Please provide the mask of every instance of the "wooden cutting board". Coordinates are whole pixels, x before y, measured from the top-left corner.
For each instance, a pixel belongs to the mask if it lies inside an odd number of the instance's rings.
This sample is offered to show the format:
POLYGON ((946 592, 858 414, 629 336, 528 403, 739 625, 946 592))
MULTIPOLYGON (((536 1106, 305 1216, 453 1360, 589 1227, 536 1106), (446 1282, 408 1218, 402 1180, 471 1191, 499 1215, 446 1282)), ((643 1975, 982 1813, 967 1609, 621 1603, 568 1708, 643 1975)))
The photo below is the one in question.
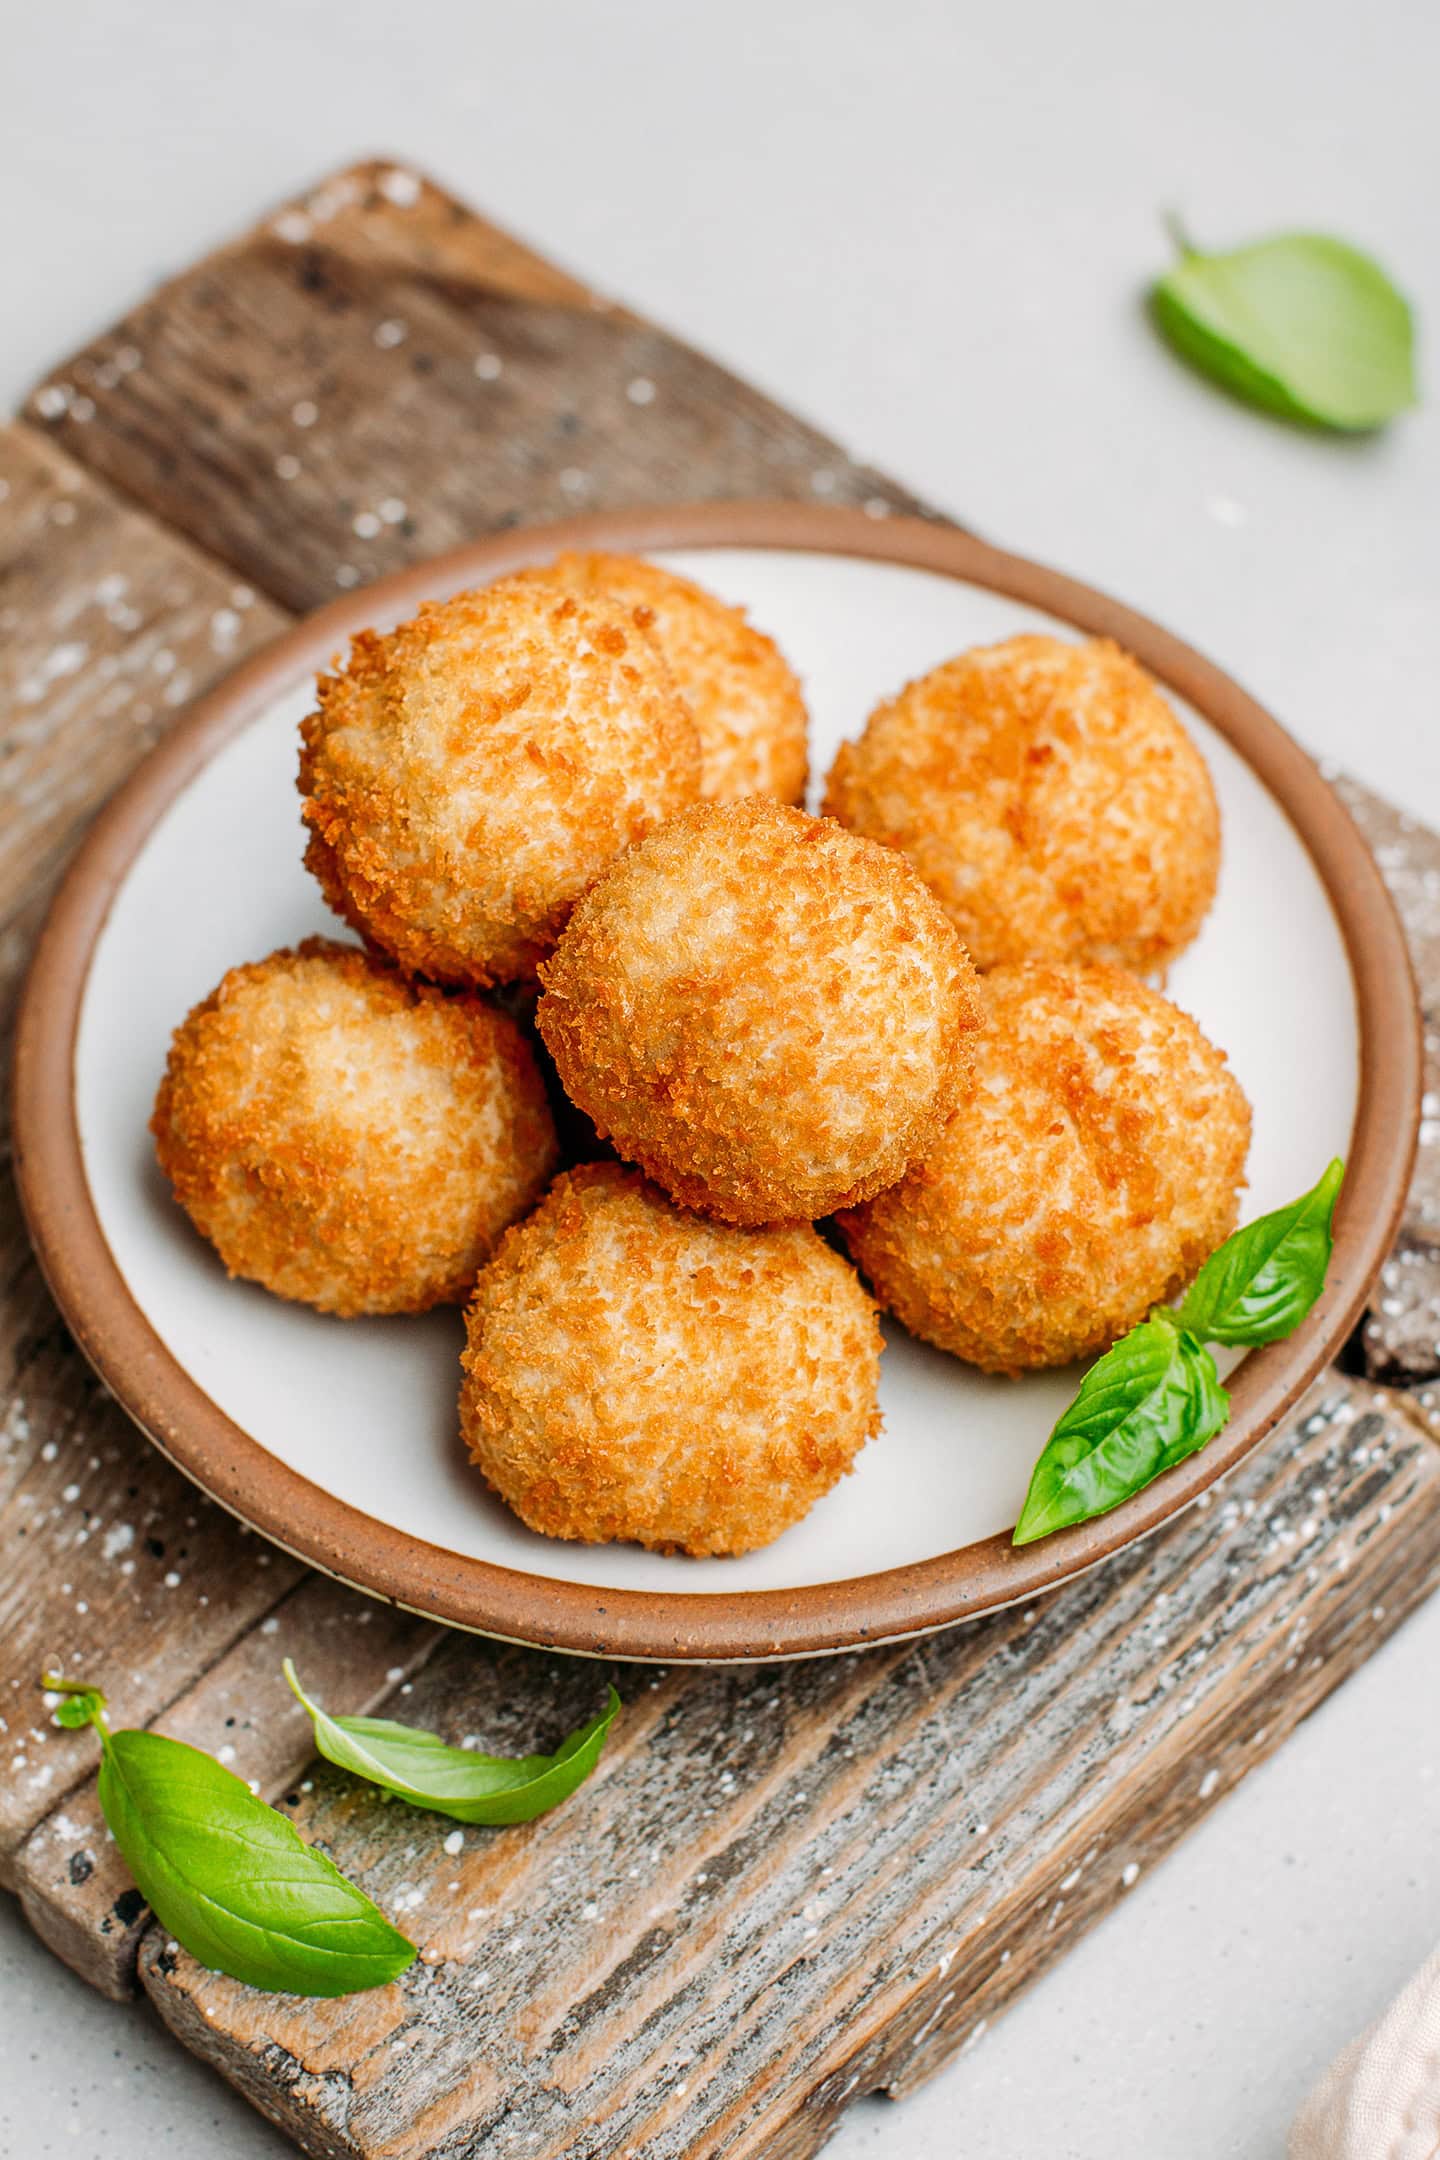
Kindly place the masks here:
MULTIPOLYGON (((598 1773, 564 1809, 524 1829, 457 1832, 309 1763, 306 1725, 279 1678, 285 1652, 335 1707, 390 1712, 503 1752, 547 1745, 599 1704, 604 1669, 457 1636, 338 1587, 249 1536, 187 1486, 122 1418, 75 1353, 30 1260, 8 1175, 0 1179, 0 1721, 0 1873, 54 1951, 111 1996, 143 1988, 173 2030, 315 2154, 784 2157, 815 2152, 855 2094, 906 2090, 983 2033, 987 2024, 1387 1636, 1440 1577, 1439 1183, 1425 1144, 1402 1241, 1351 1350, 1247 1464, 1180 1520, 1095 1573, 1031 1605, 919 1644, 777 1669, 617 1669, 626 1710, 598 1773), (119 1722, 150 1724, 223 1754, 398 1916, 424 1958, 394 1986, 335 2004, 261 1996, 200 1970, 156 1929, 105 1838, 94 1794, 94 1740, 50 1728, 34 1682, 55 1661, 105 1684, 119 1722)), ((1 1031, 49 894, 88 817, 193 696, 303 609, 470 536, 589 508, 675 498, 772 495, 923 512, 913 498, 698 354, 594 295, 405 168, 375 162, 338 175, 183 275, 54 372, 0 436, 1 1031)), ((1440 1007, 1440 841, 1355 786, 1342 786, 1403 906, 1428 1007, 1440 1007)))

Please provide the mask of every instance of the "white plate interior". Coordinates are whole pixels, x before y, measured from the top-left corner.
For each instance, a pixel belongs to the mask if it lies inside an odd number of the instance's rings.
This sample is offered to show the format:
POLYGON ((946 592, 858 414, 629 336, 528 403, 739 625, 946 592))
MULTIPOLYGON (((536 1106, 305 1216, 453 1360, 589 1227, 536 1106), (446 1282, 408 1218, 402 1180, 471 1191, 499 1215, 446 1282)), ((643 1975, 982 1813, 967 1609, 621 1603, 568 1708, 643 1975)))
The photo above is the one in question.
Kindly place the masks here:
MULTIPOLYGON (((107 1241, 135 1299, 177 1360, 233 1421, 279 1459, 345 1503, 434 1545, 513 1568, 589 1585, 656 1591, 778 1590, 857 1576, 951 1551, 1013 1525, 1036 1451, 1076 1384, 1073 1371, 1010 1382, 989 1379, 888 1327, 881 1395, 885 1427, 848 1479, 773 1547, 737 1560, 702 1561, 548 1541, 524 1529, 469 1470, 455 1428, 459 1314, 340 1323, 229 1280, 174 1204, 154 1162, 147 1124, 171 1029, 232 965, 336 926, 304 868, 295 780, 297 723, 310 706, 307 678, 215 757, 163 816, 117 893, 87 980, 76 1050, 77 1115, 89 1184, 107 1241)), ((1281 809, 1246 765, 1193 711, 1179 707, 1209 761, 1222 805, 1225 850, 1217 907, 1166 987, 1228 1054, 1255 1110, 1247 1215, 1273 1207, 1302 1190, 1349 1141, 1358 1083, 1358 1032, 1351 974, 1339 928, 1310 858, 1281 809)), ((966 646, 1037 628, 1075 634, 1039 611, 931 572, 824 554, 721 548, 657 556, 740 604, 778 640, 806 683, 817 789, 840 740, 857 733, 878 697, 966 646)))

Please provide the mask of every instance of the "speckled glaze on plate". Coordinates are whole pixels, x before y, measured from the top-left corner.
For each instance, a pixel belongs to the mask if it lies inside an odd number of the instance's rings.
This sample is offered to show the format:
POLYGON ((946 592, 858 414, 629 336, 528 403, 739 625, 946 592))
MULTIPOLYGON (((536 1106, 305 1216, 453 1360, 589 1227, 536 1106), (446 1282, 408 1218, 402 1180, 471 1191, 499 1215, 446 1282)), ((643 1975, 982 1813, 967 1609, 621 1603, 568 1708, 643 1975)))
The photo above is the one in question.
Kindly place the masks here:
POLYGON ((46 925, 22 1005, 15 1064, 15 1143, 22 1201, 45 1275, 82 1349, 138 1425, 206 1492, 269 1538, 336 1577, 440 1620, 505 1639, 621 1657, 724 1662, 817 1654, 924 1633, 1028 1596, 1092 1565, 1173 1516, 1252 1448, 1348 1335, 1391 1238, 1408 1179, 1421 1089, 1419 1023, 1402 932, 1366 846, 1312 762, 1267 714, 1211 664, 1145 619, 1081 585, 938 525, 784 504, 718 504, 612 513, 479 542, 345 598, 294 630, 199 703, 106 809, 75 860, 46 925), (805 676, 816 780, 877 698, 954 651, 1029 627, 1112 635, 1163 681, 1211 761, 1225 821, 1225 859, 1217 908, 1167 986, 1231 1055, 1256 1109, 1247 1214, 1290 1198, 1338 1151, 1350 1162, 1327 1293, 1292 1339, 1248 1356, 1232 1375, 1232 1424, 1211 1446, 1109 1516, 1016 1552, 1007 1539, 1033 1458, 1076 1380, 1074 1372, 995 1382, 888 1329, 881 1437, 804 1523, 762 1554, 710 1562, 545 1541, 517 1524, 464 1463, 453 1420, 459 1315, 340 1324, 229 1281, 178 1213, 154 1167, 145 1125, 171 1027, 229 966, 332 924, 301 865, 293 738, 315 674, 357 628, 399 620, 421 600, 547 557, 564 545, 654 552, 750 608, 805 676))

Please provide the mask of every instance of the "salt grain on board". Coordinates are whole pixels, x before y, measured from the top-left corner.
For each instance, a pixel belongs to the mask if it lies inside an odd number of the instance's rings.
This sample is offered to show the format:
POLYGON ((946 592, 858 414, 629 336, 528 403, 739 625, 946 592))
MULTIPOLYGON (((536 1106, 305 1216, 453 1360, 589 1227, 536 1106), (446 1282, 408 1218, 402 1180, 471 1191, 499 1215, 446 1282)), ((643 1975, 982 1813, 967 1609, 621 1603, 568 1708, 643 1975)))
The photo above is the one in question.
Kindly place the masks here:
POLYGON ((420 180, 414 173, 402 168, 389 168, 378 180, 379 190, 389 202, 397 207, 406 208, 413 207, 419 200, 422 192, 420 180))

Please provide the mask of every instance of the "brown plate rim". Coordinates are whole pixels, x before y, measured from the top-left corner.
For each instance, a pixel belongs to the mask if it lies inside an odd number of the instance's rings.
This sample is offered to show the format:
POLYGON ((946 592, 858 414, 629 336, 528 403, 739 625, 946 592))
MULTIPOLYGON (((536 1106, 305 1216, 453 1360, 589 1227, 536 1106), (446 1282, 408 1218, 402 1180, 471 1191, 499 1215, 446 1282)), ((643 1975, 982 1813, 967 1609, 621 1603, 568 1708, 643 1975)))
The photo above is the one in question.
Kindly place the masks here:
POLYGON ((1410 1176, 1422 1083, 1421 1027, 1407 944, 1369 847, 1313 761, 1241 687, 1179 639, 1109 596, 943 524, 805 504, 736 501, 606 511, 477 540, 351 593, 306 619, 211 690, 117 792, 84 840, 51 907, 21 1000, 13 1072, 13 1130, 20 1201, 47 1282, 78 1343, 109 1390, 163 1453, 218 1503, 289 1552, 355 1587, 451 1625, 492 1637, 590 1655, 664 1661, 752 1661, 831 1653, 927 1633, 1035 1595, 1072 1577, 1169 1521, 1251 1451, 1348 1337, 1395 1233, 1410 1176), (1016 1552, 1003 1535, 875 1574, 781 1591, 645 1593, 566 1582, 445 1551, 359 1512, 276 1460, 201 1390, 152 1329, 109 1251, 86 1181, 75 1106, 74 1047, 90 960, 116 891, 158 819, 204 764, 288 685, 326 662, 352 632, 438 595, 547 557, 563 546, 658 548, 753 547, 859 556, 950 576, 1030 604, 1086 633, 1113 637, 1222 732, 1282 806, 1310 853, 1340 925, 1355 981, 1361 1060, 1356 1118, 1327 1291, 1293 1337, 1250 1354, 1231 1380, 1233 1418, 1222 1437, 1112 1513, 1016 1552))

